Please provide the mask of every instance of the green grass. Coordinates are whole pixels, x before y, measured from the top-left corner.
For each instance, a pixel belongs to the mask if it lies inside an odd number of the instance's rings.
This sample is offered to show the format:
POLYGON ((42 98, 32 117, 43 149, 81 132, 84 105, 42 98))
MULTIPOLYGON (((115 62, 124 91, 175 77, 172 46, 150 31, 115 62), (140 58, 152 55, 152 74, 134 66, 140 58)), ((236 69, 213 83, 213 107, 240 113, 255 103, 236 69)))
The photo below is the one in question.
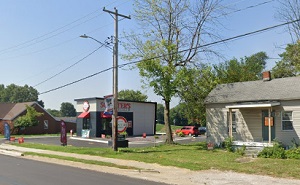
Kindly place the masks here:
POLYGON ((49 154, 45 154, 30 152, 25 152, 24 155, 38 156, 43 157, 59 159, 64 160, 76 162, 81 162, 81 163, 97 165, 102 166, 113 167, 122 169, 126 169, 141 170, 140 168, 130 167, 131 166, 118 165, 113 163, 98 161, 92 160, 78 159, 78 158, 62 156, 49 154))
POLYGON ((206 150, 205 143, 199 143, 188 145, 161 145, 157 147, 135 148, 121 148, 116 152, 109 148, 84 148, 69 146, 64 147, 58 146, 47 145, 27 143, 17 144, 19 146, 42 149, 50 150, 73 153, 86 154, 119 159, 142 161, 149 163, 157 163, 162 165, 186 168, 192 170, 202 170, 215 169, 224 171, 228 170, 253 174, 268 175, 278 177, 300 179, 300 160, 290 160, 270 159, 258 158, 254 160, 243 162, 238 162, 241 156, 235 153, 228 152, 224 150, 218 149, 210 151, 206 150))
MULTIPOLYGON (((165 125, 163 124, 156 124, 156 132, 166 132, 165 127, 165 125)), ((177 129, 183 128, 181 127, 183 126, 177 126, 171 125, 171 129, 173 132, 177 129)))

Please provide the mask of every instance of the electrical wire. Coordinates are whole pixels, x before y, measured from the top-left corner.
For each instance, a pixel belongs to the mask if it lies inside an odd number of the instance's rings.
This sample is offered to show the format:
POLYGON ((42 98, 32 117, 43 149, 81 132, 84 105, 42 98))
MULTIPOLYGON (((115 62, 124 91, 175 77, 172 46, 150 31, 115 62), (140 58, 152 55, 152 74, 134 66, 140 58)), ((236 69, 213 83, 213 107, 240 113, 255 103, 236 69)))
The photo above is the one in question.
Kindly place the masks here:
POLYGON ((104 46, 108 47, 104 44, 106 43, 101 43, 103 44, 96 49, 90 53, 79 60, 66 68, 57 73, 50 77, 45 80, 44 80, 33 86, 34 87, 38 86, 52 79, 66 71, 73 67, 87 58, 93 54, 97 51, 104 46))
MULTIPOLYGON (((100 9, 98 9, 86 15, 67 24, 61 27, 55 29, 49 32, 42 35, 26 41, 16 45, 9 47, 5 49, 0 50, 0 54, 8 53, 9 52, 13 52, 39 43, 45 41, 49 39, 57 36, 74 28, 91 20, 96 18, 103 14, 102 12, 100 15, 98 15, 94 16, 86 20, 75 25, 70 28, 64 30, 64 28, 68 28, 67 27, 72 25, 75 23, 85 19, 90 16, 100 11, 103 11, 100 9), (59 30, 63 30, 59 32, 58 32, 59 30), (47 36, 49 37, 43 38, 46 36, 47 36), (56 33, 53 35, 51 34, 56 33), (47 35, 51 35, 49 36, 47 35), (44 39, 41 39, 42 38, 44 39), (40 39, 42 40, 39 40, 40 39), (13 49, 15 50, 12 50, 13 49)), ((115 1, 110 3, 104 6, 108 6, 117 2, 118 2, 117 0, 115 1)), ((124 1, 121 5, 125 3, 124 1)))
MULTIPOLYGON (((213 42, 206 44, 197 46, 192 48, 179 51, 178 53, 186 52, 187 51, 196 49, 213 45, 221 43, 223 43, 240 38, 251 35, 256 34, 273 29, 296 22, 300 21, 300 19, 298 19, 293 21, 292 21, 276 25, 265 28, 251 32, 250 32, 232 37, 225 39, 220 40, 215 42, 213 42)), ((113 67, 110 67, 110 68, 103 70, 88 76, 80 79, 61 86, 39 93, 39 95, 45 94, 51 92, 68 86, 87 79, 97 75, 105 72, 109 70, 113 69, 113 67)), ((159 55, 161 56, 158 56, 147 59, 135 61, 120 65, 119 65, 116 67, 121 68, 125 66, 134 64, 145 61, 150 60, 156 59, 164 57, 164 55, 159 55)))

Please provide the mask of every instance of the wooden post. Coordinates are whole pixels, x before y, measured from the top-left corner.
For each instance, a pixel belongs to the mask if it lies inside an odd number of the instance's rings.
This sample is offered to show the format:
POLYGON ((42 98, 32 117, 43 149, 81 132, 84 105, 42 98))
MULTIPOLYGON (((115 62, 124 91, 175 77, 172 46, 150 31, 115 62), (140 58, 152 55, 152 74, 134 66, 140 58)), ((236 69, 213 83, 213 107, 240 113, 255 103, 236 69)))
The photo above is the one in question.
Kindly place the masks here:
POLYGON ((229 108, 229 136, 232 141, 232 110, 233 109, 229 108))
POLYGON ((268 128, 269 132, 269 144, 271 144, 271 106, 268 110, 268 124, 269 128, 268 126, 269 130, 268 128))

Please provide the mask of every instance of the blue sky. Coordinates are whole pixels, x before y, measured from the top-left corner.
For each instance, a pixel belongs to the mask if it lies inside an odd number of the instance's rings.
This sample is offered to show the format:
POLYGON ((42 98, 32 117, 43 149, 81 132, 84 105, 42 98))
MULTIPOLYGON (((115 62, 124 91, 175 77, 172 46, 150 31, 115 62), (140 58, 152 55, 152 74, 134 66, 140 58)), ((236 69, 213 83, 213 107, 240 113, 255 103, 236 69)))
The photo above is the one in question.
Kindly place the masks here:
MULTIPOLYGON (((99 47, 99 43, 89 39, 79 38, 81 34, 86 34, 102 42, 114 34, 114 19, 107 13, 102 11, 103 7, 111 11, 115 6, 121 14, 129 15, 133 13, 133 0, 66 0, 62 1, 46 0, 9 0, 1 1, 0 12, 0 59, 1 65, 0 84, 8 85, 13 83, 22 86, 26 84, 33 86, 41 93, 66 84, 103 70, 112 67, 112 53, 107 48, 103 47, 82 61, 80 60, 99 47), (75 66, 46 82, 42 82, 76 62, 78 62, 75 66)), ((242 9, 246 9, 230 14, 220 20, 225 28, 220 30, 221 37, 227 38, 269 27, 280 23, 274 17, 277 5, 276 1, 264 0, 228 0, 223 2, 230 7, 229 12, 242 9), (256 5, 265 2, 265 4, 251 8, 244 8, 256 5)), ((276 29, 214 46, 226 59, 239 58, 251 55, 257 52, 264 51, 272 58, 278 58, 278 54, 283 52, 282 48, 291 40, 282 27, 276 29)), ((111 70, 61 89, 40 95, 39 99, 45 101, 45 108, 59 109, 62 102, 70 102, 75 104, 74 99, 89 97, 101 97, 112 94, 112 72, 111 70)), ((141 79, 136 70, 119 69, 119 90, 128 89, 139 90, 148 95, 150 101, 162 102, 161 97, 154 95, 151 89, 141 89, 141 79)), ((119 21, 119 36, 122 43, 122 32, 128 32, 135 28, 135 19, 127 20, 119 21)), ((267 69, 271 69, 277 59, 268 60, 267 69)), ((171 105, 173 108, 179 101, 175 98, 171 105)), ((129 61, 122 61, 119 56, 119 64, 123 64, 129 61)), ((120 54, 125 52, 120 45, 120 54)))

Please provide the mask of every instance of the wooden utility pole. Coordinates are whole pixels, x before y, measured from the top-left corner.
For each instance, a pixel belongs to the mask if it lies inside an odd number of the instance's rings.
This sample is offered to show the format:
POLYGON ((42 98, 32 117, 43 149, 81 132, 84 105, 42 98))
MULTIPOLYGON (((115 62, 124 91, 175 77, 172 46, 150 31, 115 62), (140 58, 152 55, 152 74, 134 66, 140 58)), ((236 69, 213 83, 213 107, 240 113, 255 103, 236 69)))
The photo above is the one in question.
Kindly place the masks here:
POLYGON ((118 9, 114 8, 115 12, 104 9, 103 7, 103 11, 107 12, 110 14, 114 15, 115 25, 115 37, 114 41, 113 58, 113 99, 114 97, 113 106, 114 104, 112 120, 113 126, 112 133, 113 137, 113 150, 116 151, 118 150, 117 142, 118 132, 117 120, 118 112, 118 16, 120 16, 124 18, 131 19, 130 16, 126 16, 118 13, 118 9))

